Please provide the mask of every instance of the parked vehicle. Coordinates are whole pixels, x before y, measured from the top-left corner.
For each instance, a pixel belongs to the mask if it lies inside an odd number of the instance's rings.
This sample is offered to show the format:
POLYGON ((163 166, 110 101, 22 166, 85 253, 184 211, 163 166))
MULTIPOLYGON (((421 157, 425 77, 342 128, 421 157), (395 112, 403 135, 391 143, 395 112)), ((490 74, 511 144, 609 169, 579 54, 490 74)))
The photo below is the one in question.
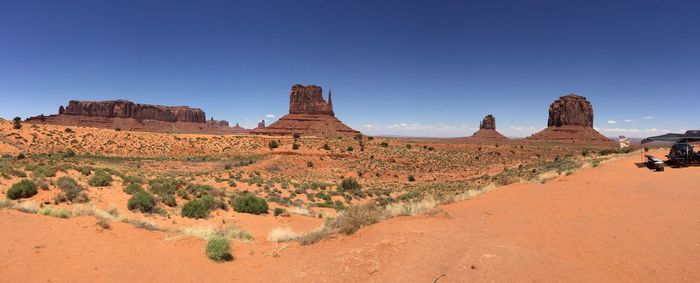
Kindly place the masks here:
POLYGON ((665 156, 668 158, 669 163, 679 167, 686 167, 695 162, 700 162, 700 152, 695 152, 692 145, 688 143, 675 143, 671 148, 669 154, 665 156))

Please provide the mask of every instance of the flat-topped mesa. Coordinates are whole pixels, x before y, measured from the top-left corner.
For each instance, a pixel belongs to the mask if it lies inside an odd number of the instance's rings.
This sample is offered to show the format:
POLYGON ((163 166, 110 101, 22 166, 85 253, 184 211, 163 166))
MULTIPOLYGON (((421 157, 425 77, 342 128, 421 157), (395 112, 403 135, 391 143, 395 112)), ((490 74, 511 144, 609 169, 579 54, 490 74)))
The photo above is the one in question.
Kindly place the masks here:
POLYGON ((206 123, 206 115, 201 109, 186 107, 188 106, 165 106, 159 105, 139 104, 126 100, 100 101, 81 101, 71 100, 66 108, 59 107, 59 114, 64 115, 75 115, 93 117, 118 118, 133 118, 139 120, 153 120, 169 122, 183 122, 206 123))
POLYGON ((480 121, 480 125, 479 129, 494 130, 496 130, 496 125, 495 118, 493 115, 489 114, 490 115, 485 116, 481 122, 480 121))
POLYGON ((334 116, 332 100, 332 94, 329 90, 328 101, 325 100, 322 95, 322 90, 321 86, 311 85, 306 86, 299 84, 292 86, 290 97, 290 101, 289 114, 299 114, 322 115, 327 115, 334 116))
POLYGON ((565 96, 562 96, 551 104, 549 108, 549 112, 548 127, 575 126, 579 126, 591 128, 593 127, 593 111, 591 103, 584 97, 573 94, 569 94, 565 96))

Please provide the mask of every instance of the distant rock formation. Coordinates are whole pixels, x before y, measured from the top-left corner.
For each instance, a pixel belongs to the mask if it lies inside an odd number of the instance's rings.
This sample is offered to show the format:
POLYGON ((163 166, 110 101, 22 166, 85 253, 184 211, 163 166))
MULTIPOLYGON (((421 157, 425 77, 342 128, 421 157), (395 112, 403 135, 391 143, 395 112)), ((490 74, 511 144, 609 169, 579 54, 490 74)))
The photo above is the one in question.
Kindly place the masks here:
POLYGON ((27 119, 28 122, 64 125, 69 126, 78 126, 140 131, 157 132, 185 133, 230 134, 246 133, 250 131, 240 127, 232 129, 227 121, 210 119, 206 120, 205 112, 200 109, 183 106, 169 106, 142 104, 135 103, 127 100, 97 101, 81 101, 71 100, 66 107, 60 106, 58 110, 59 114, 46 116, 42 115, 27 119))
POLYGON ((585 97, 572 94, 561 97, 550 105, 549 112, 548 127, 575 126, 587 127, 592 128, 593 126, 593 110, 590 102, 585 97))
POLYGON ((496 131, 496 123, 494 115, 489 114, 483 118, 480 124, 479 130, 472 135, 470 139, 474 141, 486 141, 484 142, 493 141, 506 141, 509 139, 496 131))
POLYGON ((322 87, 314 85, 305 86, 297 84, 292 87, 290 95, 290 106, 289 113, 265 128, 264 123, 252 132, 257 134, 272 135, 289 135, 297 133, 309 136, 353 136, 361 133, 344 124, 335 117, 332 100, 332 94, 329 90, 328 101, 325 100, 322 95, 322 87))
POLYGON ((205 113, 200 109, 183 106, 179 106, 173 107, 169 106, 142 104, 137 104, 127 100, 99 101, 81 101, 71 100, 63 112, 59 106, 59 114, 66 115, 76 115, 94 117, 119 118, 133 118, 139 120, 153 120, 169 122, 183 122, 206 123, 205 113))
POLYGON ((606 142, 611 141, 593 128, 593 119, 594 115, 591 103, 585 97, 572 94, 561 97, 552 103, 549 108, 549 112, 548 127, 541 131, 527 138, 533 140, 543 140, 593 142, 606 142))
POLYGON ((212 117, 207 123, 211 125, 223 127, 229 127, 229 122, 225 120, 216 120, 212 117))
POLYGON ((266 126, 264 118, 263 120, 262 120, 259 122, 258 123, 256 129, 264 129, 266 126))
POLYGON ((328 101, 325 100, 322 95, 322 89, 320 86, 312 85, 306 86, 299 84, 292 86, 290 97, 290 101, 289 114, 299 114, 322 115, 327 115, 334 116, 331 91, 329 91, 328 97, 328 101))

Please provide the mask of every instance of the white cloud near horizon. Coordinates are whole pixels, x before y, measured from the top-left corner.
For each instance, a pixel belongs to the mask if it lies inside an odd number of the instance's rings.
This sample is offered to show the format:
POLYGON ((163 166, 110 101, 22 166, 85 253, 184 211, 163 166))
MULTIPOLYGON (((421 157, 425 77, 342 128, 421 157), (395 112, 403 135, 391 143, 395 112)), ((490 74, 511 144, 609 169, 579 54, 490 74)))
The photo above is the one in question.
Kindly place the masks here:
POLYGON ((624 119, 624 122, 629 123, 634 122, 634 120, 630 119, 624 119))
POLYGON ((641 119, 646 120, 656 119, 655 118, 654 116, 643 116, 645 117, 641 117, 641 119))
POLYGON ((608 120, 607 123, 610 124, 617 124, 617 121, 612 120, 608 120))
POLYGON ((273 114, 269 114, 265 115, 265 118, 273 118, 276 116, 273 114))

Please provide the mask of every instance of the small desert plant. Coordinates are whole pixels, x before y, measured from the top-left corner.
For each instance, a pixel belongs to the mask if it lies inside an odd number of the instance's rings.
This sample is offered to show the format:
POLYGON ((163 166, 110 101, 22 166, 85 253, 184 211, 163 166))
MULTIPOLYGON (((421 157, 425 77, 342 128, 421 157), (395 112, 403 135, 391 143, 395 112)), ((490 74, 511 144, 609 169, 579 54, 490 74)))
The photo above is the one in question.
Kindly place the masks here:
POLYGON ((21 160, 26 158, 26 157, 23 153, 19 153, 16 158, 17 160, 21 160))
POLYGON ((22 125, 22 121, 20 117, 15 117, 13 120, 13 129, 21 129, 22 125))
POLYGON ((14 200, 22 198, 28 198, 37 194, 37 186, 34 181, 26 179, 14 184, 6 193, 7 197, 14 200))
POLYGON ((45 215, 65 219, 70 217, 71 213, 68 211, 60 209, 46 207, 41 209, 36 213, 43 215, 45 215))
POLYGON ((384 141, 383 140, 380 144, 381 147, 386 148, 389 146, 388 142, 384 141))
POLYGON ((102 170, 97 170, 92 177, 88 180, 88 184, 91 186, 96 187, 101 187, 110 186, 113 180, 111 174, 106 171, 102 170))
POLYGON ((329 145, 326 143, 325 143, 322 148, 325 150, 330 150, 331 149, 329 145))
POLYGON ((207 203, 203 200, 198 198, 199 199, 194 199, 189 201, 182 207, 181 212, 182 216, 197 219, 203 218, 207 218, 210 212, 210 208, 207 203))
POLYGON ((347 235, 351 235, 364 226, 374 224, 380 221, 382 216, 381 210, 377 208, 377 206, 373 204, 365 204, 367 205, 355 206, 350 206, 337 217, 334 225, 340 233, 347 235))
POLYGON ((68 176, 61 176, 57 182, 57 186, 61 191, 56 198, 57 203, 65 200, 73 202, 85 202, 89 199, 83 192, 84 188, 78 184, 76 180, 68 176))
POLYGON ((300 145, 296 143, 293 143, 292 148, 294 150, 298 150, 300 147, 300 145))
POLYGON ((153 197, 150 193, 143 191, 139 191, 134 193, 128 201, 128 210, 134 210, 138 209, 142 212, 148 213, 152 212, 155 206, 155 201, 153 197))
POLYGON ((314 165, 312 161, 307 161, 307 167, 311 168, 315 166, 314 165))
POLYGON ((162 203, 170 207, 176 207, 177 205, 177 203, 173 195, 167 194, 168 195, 161 196, 161 199, 162 203))
POLYGON ((263 199, 251 194, 247 194, 242 196, 237 197, 234 202, 234 210, 242 213, 259 214, 268 213, 268 206, 267 202, 263 199))
POLYGON ((289 228, 274 228, 268 235, 267 239, 268 241, 277 243, 282 242, 296 241, 300 236, 289 228))
POLYGON ((293 137, 295 140, 300 138, 301 134, 300 136, 300 133, 295 133, 294 132, 293 137))
POLYGON ((130 183, 132 184, 128 184, 123 190, 126 194, 132 195, 137 192, 144 191, 143 187, 139 184, 135 183, 130 183))
POLYGON ((228 239, 222 236, 214 236, 208 240, 205 253, 206 253, 207 257, 217 262, 229 261, 233 259, 231 252, 229 241, 228 239))
POLYGON ((278 208, 280 207, 274 209, 274 216, 276 217, 281 215, 286 212, 285 211, 283 208, 278 208))
POLYGON ((416 180, 414 176, 413 175, 409 175, 408 177, 408 181, 411 182, 415 182, 416 180))
POLYGON ((268 143, 268 146, 271 150, 279 147, 279 143, 275 140, 273 140, 268 143))
POLYGON ((347 146, 347 151, 351 152, 355 149, 351 146, 349 146, 348 148, 347 146))
POLYGON ((51 177, 55 177, 56 175, 56 168, 46 165, 42 165, 35 167, 32 171, 32 175, 34 178, 51 177))
POLYGON ((8 199, 3 199, 1 200, 0 201, 0 209, 6 208, 10 208, 14 206, 14 202, 12 200, 8 199))

